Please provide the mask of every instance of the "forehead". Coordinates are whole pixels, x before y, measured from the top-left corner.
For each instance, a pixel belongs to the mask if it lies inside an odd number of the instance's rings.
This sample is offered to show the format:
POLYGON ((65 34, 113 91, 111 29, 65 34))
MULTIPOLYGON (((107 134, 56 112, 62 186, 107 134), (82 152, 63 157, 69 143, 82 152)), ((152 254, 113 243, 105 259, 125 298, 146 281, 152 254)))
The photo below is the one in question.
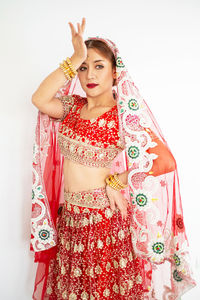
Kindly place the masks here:
POLYGON ((94 62, 98 61, 109 62, 109 59, 105 57, 106 56, 102 54, 98 49, 90 48, 88 49, 87 50, 87 57, 84 62, 85 63, 94 62))

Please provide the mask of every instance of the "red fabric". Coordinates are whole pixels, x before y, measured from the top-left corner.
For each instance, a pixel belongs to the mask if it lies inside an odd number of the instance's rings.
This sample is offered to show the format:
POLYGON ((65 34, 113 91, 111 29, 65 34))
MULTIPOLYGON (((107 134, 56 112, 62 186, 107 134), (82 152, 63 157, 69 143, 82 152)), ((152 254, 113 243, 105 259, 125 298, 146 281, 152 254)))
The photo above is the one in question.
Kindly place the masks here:
MULTIPOLYGON (((47 282, 47 291, 43 299, 55 300, 56 299, 89 299, 93 294, 94 299, 124 299, 140 300, 144 299, 144 290, 149 288, 143 284, 145 278, 144 267, 145 261, 141 260, 135 256, 131 241, 130 229, 131 223, 131 206, 129 206, 127 220, 123 221, 119 210, 110 215, 111 211, 108 207, 101 209, 88 208, 65 203, 58 225, 58 256, 50 262, 49 276, 47 282)), ((74 198, 82 194, 89 195, 86 192, 82 193, 73 193, 74 198)), ((151 278, 151 272, 148 272, 149 281, 151 278)))
POLYGON ((79 136, 81 142, 85 142, 87 139, 91 146, 97 146, 99 142, 102 148, 106 148, 114 144, 116 147, 119 140, 119 123, 117 109, 117 105, 113 106, 110 110, 106 112, 97 118, 96 117, 94 122, 80 118, 80 111, 85 104, 87 103, 87 99, 79 96, 80 95, 73 95, 75 100, 74 105, 76 105, 76 108, 70 111, 70 112, 62 123, 58 131, 71 139, 77 139, 77 136, 79 136))

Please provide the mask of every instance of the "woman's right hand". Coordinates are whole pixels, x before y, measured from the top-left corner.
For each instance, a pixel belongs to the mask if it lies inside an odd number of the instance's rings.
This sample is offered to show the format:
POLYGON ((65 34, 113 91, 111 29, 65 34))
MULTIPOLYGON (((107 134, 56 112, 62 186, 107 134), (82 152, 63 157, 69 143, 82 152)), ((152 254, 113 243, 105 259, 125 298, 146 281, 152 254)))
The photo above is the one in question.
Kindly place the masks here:
POLYGON ((87 56, 87 48, 84 42, 83 35, 85 28, 86 19, 84 18, 82 18, 82 24, 78 23, 77 24, 78 31, 77 32, 74 26, 71 22, 68 22, 69 26, 70 25, 72 36, 72 42, 74 49, 74 55, 75 55, 79 58, 85 60, 87 56))

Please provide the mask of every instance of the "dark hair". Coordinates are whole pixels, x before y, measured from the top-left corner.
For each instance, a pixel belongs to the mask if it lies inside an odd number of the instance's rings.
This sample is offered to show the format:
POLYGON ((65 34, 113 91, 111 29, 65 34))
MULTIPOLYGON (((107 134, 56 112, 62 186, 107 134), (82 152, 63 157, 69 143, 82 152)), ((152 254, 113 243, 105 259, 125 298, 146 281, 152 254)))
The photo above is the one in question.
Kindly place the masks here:
MULTIPOLYGON (((94 48, 98 50, 108 59, 109 59, 112 65, 112 68, 115 68, 116 66, 116 62, 115 57, 112 51, 107 44, 100 40, 86 40, 85 42, 87 49, 94 48)), ((115 85, 116 81, 114 78, 113 85, 115 85)))
POLYGON ((112 51, 107 44, 100 40, 89 40, 85 41, 85 42, 87 49, 91 48, 95 48, 101 52, 106 58, 110 60, 112 64, 112 68, 116 67, 116 62, 115 57, 112 51))

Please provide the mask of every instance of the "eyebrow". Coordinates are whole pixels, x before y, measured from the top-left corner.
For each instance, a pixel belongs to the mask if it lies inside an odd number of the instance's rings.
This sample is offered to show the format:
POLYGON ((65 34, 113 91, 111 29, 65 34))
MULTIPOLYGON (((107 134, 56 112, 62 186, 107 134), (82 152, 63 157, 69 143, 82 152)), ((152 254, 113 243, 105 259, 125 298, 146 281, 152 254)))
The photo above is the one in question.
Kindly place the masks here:
MULTIPOLYGON (((103 60, 95 60, 94 63, 102 61, 105 61, 103 60)), ((84 61, 82 64, 86 64, 84 61)))

